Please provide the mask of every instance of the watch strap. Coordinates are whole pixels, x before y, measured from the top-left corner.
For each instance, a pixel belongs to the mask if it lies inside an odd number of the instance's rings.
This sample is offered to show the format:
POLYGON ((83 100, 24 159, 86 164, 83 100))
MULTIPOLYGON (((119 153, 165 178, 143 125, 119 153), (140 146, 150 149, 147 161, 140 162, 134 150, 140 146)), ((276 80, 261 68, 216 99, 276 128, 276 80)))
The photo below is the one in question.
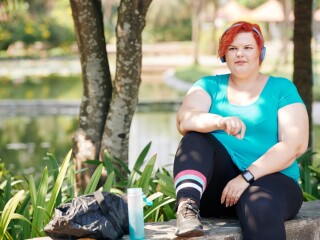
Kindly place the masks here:
POLYGON ((245 180, 246 181, 250 184, 254 182, 254 177, 252 173, 248 170, 244 170, 241 174, 242 176, 245 180))

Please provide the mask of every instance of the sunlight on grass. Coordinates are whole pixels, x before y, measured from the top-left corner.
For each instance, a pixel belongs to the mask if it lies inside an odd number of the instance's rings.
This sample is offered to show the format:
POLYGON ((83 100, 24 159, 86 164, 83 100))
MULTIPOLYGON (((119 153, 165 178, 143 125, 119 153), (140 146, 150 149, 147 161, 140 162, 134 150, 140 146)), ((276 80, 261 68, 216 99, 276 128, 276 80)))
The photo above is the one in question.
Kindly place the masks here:
POLYGON ((194 82, 204 76, 211 75, 212 75, 212 71, 213 69, 209 67, 205 67, 198 65, 192 65, 190 66, 177 68, 176 71, 176 75, 178 78, 188 82, 194 82))

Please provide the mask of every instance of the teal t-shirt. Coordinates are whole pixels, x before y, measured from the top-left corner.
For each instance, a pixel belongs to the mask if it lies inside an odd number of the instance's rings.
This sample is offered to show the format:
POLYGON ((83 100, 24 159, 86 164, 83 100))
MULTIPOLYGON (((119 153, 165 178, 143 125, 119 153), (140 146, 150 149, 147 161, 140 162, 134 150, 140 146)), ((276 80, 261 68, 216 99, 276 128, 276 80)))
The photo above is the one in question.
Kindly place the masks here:
MULTIPOLYGON (((208 76, 200 79, 192 86, 198 86, 202 88, 211 96, 212 102, 209 112, 220 115, 224 117, 231 116, 238 116, 246 124, 246 132, 243 139, 239 139, 221 130, 211 132, 226 148, 235 164, 241 171, 245 169, 261 156, 269 149, 278 142, 278 118, 277 114, 279 109, 287 105, 295 103, 303 103, 303 102, 295 86, 289 79, 270 76, 258 99, 252 104, 245 106, 240 106, 229 103, 227 97, 227 89, 229 78, 229 73, 224 75, 208 76)), ((280 172, 298 181, 299 177, 299 169, 296 161, 287 168, 280 172)))

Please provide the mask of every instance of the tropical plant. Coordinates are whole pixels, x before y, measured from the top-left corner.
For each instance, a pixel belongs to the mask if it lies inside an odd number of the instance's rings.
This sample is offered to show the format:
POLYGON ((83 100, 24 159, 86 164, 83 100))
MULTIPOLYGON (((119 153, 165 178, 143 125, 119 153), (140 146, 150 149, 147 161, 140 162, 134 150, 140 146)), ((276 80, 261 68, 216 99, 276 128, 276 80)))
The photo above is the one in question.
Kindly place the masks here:
POLYGON ((108 176, 103 187, 104 191, 123 194, 129 188, 137 187, 142 188, 143 193, 148 197, 145 201, 153 201, 153 205, 149 206, 145 204, 144 218, 146 222, 158 222, 170 220, 175 218, 174 210, 175 194, 173 181, 173 177, 171 176, 170 172, 163 168, 155 169, 156 155, 152 156, 148 161, 145 160, 151 146, 151 141, 142 151, 138 157, 132 170, 130 170, 125 162, 117 158, 112 157, 105 149, 105 157, 103 163, 96 161, 86 161, 90 164, 100 164, 96 171, 102 172, 101 171, 102 164, 104 166, 107 172, 108 176), (118 166, 121 166, 122 170, 114 167, 113 162, 117 163, 118 166), (123 169, 124 171, 127 174, 123 174, 123 169))
MULTIPOLYGON (((44 228, 53 216, 55 207, 63 203, 69 202, 76 196, 74 186, 74 181, 76 173, 72 162, 70 162, 71 154, 71 150, 60 165, 57 160, 52 154, 48 154, 49 163, 44 169, 37 184, 34 176, 29 176, 25 177, 15 176, 5 169, 4 164, 0 163, 0 240, 7 239, 26 239, 45 236, 44 228)), ((144 205, 145 222, 166 221, 175 217, 174 210, 175 195, 173 185, 173 178, 167 170, 163 169, 155 169, 156 154, 147 161, 145 160, 152 143, 149 143, 140 154, 132 170, 131 171, 125 162, 119 159, 115 159, 105 152, 104 162, 94 161, 86 161, 90 164, 99 164, 92 176, 87 186, 79 195, 92 193, 97 190, 104 168, 108 176, 100 190, 121 194, 125 193, 127 188, 132 187, 141 187, 145 195, 147 195, 146 202, 153 201, 153 206, 144 205), (121 171, 113 166, 113 161, 117 162, 125 171, 128 175, 123 175, 121 171)))
MULTIPOLYGON (((12 177, 3 167, 0 173, 0 176, 4 176, 3 181, 0 178, 0 194, 4 193, 4 199, 8 199, 6 205, 0 209, 0 240, 5 239, 26 239, 32 237, 38 237, 45 236, 43 229, 45 225, 49 222, 55 207, 61 203, 61 190, 69 165, 71 154, 71 150, 65 158, 60 168, 53 168, 49 171, 47 166, 43 172, 39 184, 36 186, 33 175, 26 178, 28 179, 23 178, 19 181, 19 177, 12 177), (22 185, 23 189, 15 193, 22 185), (11 197, 12 192, 15 196, 11 197)), ((52 162, 52 166, 57 166, 57 163, 52 162)), ((50 159, 53 161, 56 159, 52 158, 50 159)))
POLYGON ((311 160, 313 155, 317 154, 310 149, 308 151, 297 159, 300 167, 301 183, 301 187, 303 192, 304 198, 307 201, 311 201, 315 200, 320 199, 320 166, 318 166, 310 165, 311 160))

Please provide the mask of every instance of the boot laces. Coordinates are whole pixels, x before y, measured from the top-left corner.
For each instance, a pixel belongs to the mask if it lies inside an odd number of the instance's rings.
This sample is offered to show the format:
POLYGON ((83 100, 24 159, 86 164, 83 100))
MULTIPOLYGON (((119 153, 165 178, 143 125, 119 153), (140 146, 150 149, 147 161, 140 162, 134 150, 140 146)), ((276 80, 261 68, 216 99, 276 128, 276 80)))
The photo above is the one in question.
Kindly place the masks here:
POLYGON ((189 199, 188 202, 182 205, 182 206, 181 210, 180 210, 184 217, 185 218, 199 218, 199 212, 200 212, 195 204, 193 204, 189 199))

